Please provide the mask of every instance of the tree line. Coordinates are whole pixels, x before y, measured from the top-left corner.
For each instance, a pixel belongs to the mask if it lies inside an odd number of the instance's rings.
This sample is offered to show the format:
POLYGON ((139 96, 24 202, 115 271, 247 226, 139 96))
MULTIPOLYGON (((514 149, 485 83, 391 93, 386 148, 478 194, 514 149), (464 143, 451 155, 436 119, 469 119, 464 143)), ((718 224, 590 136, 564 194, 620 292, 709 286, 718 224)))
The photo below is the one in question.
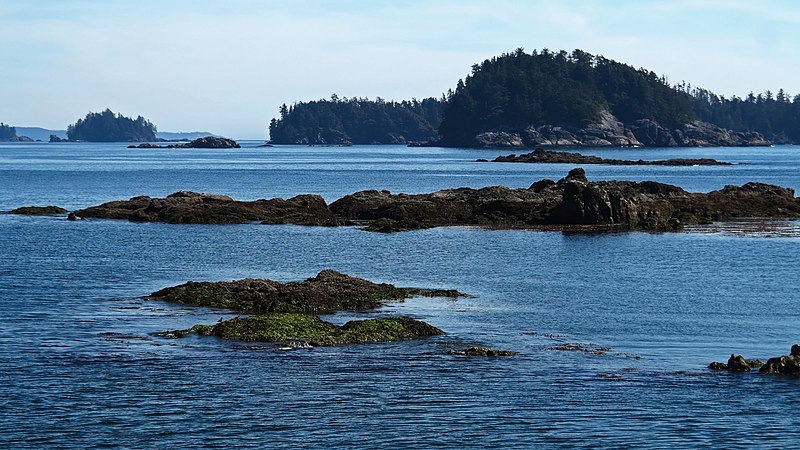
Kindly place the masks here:
POLYGON ((442 101, 432 98, 399 102, 383 100, 379 97, 374 100, 363 98, 340 98, 334 93, 330 99, 296 103, 290 106, 282 105, 279 109, 280 118, 271 120, 269 127, 270 139, 272 143, 285 144, 328 144, 332 145, 363 144, 400 144, 417 141, 426 141, 438 138, 438 129, 442 115, 442 101))
POLYGON ((144 142, 156 140, 155 132, 157 127, 141 116, 133 119, 118 114, 114 114, 109 108, 100 113, 89 112, 83 119, 79 119, 76 123, 68 126, 67 133, 69 141, 112 142, 144 142))

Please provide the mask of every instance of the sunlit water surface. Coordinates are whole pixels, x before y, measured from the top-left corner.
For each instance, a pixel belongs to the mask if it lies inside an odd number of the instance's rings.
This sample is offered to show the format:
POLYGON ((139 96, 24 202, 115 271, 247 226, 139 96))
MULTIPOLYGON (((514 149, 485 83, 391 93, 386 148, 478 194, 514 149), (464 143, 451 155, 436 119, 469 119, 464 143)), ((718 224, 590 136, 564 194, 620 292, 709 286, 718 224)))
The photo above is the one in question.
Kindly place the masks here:
MULTIPOLYGON (((355 447, 449 446, 502 447, 793 447, 800 418, 799 379, 710 373, 704 366, 735 352, 762 358, 786 353, 800 339, 798 222, 718 224, 684 233, 576 235, 548 232, 444 228, 386 235, 345 228, 245 225, 226 226, 145 224, 98 220, 70 222, 64 217, 30 217, 0 214, 0 447, 355 447), (287 281, 307 278, 326 268, 395 285, 459 289, 473 296, 465 299, 413 299, 368 313, 342 313, 327 319, 337 322, 380 315, 410 315, 444 329, 448 335, 421 341, 282 351, 272 347, 193 337, 179 340, 154 337, 152 333, 232 317, 228 311, 191 308, 142 299, 151 291, 187 281, 264 277, 287 281), (447 354, 448 349, 481 344, 517 351, 519 356, 493 359, 467 358, 447 354), (611 348, 605 355, 552 349, 565 343, 611 348)), ((55 204, 71 209, 139 195, 161 196, 180 190, 221 193, 245 200, 320 193, 329 201, 362 189, 388 189, 394 192, 427 192, 448 187, 501 185, 525 187, 542 178, 561 179, 572 166, 562 165, 474 163, 475 158, 492 158, 508 151, 363 146, 349 148, 257 147, 254 142, 240 150, 127 150, 124 144, 0 144, 0 211, 22 206, 55 204)), ((710 157, 740 164, 714 167, 584 166, 590 179, 657 180, 701 192, 754 180, 800 189, 800 147, 583 151, 610 158, 710 157)))

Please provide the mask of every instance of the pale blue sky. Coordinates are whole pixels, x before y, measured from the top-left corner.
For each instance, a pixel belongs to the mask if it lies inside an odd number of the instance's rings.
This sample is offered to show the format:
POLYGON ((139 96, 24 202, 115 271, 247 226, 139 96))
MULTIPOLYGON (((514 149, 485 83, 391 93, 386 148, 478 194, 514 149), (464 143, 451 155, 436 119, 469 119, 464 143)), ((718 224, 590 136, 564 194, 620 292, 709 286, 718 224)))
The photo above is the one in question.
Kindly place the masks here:
POLYGON ((320 98, 332 95, 395 99, 438 97, 468 73, 472 64, 513 49, 580 49, 663 74, 672 82, 685 81, 728 96, 783 88, 792 95, 800 93, 800 1, 679 0, 675 1, 542 1, 530 0, 458 1, 206 0, 116 0, 1 0, 0 5, 0 52, 3 56, 0 87, 0 121, 20 126, 39 126, 62 129, 88 112, 108 108, 126 115, 143 115, 164 131, 210 131, 241 139, 267 137, 267 124, 282 103, 320 98))

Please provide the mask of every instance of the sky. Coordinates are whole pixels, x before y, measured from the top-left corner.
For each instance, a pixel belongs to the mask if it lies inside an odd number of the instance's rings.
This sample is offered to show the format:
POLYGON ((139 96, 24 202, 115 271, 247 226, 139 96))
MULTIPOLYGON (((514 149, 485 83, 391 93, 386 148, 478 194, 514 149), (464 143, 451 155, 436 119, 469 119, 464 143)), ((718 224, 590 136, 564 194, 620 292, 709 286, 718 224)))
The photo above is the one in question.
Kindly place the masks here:
POLYGON ((440 96, 468 74, 473 64, 514 49, 582 50, 664 75, 672 83, 686 82, 728 96, 783 89, 791 95, 800 94, 800 1, 676 0, 585 0, 581 1, 537 0, 394 0, 133 0, 0 0, 0 121, 13 125, 63 129, 91 111, 98 112, 107 108, 127 116, 144 116, 162 131, 207 131, 238 139, 266 139, 268 120, 277 116, 279 105, 331 97, 364 97, 397 100, 440 96))

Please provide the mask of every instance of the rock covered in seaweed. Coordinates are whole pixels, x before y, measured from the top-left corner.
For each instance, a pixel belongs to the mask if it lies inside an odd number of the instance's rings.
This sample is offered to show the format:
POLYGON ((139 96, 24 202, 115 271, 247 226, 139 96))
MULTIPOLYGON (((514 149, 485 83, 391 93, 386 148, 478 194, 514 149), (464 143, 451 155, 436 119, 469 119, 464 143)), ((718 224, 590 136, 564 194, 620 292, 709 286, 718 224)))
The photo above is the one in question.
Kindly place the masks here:
POLYGON ((449 354, 472 357, 490 357, 513 356, 519 354, 517 352, 486 347, 473 346, 465 349, 448 351, 449 354))
POLYGON ((351 321, 340 326, 324 321, 314 315, 285 313, 277 314, 261 315, 243 318, 239 317, 211 325, 198 325, 186 330, 170 331, 158 334, 165 337, 183 337, 191 333, 218 337, 224 339, 248 342, 288 342, 299 343, 315 346, 329 346, 419 339, 445 334, 442 330, 426 323, 407 317, 393 317, 351 321))
POLYGON ((399 288, 386 283, 379 284, 360 278, 354 277, 331 270, 323 270, 316 276, 303 281, 286 283, 265 279, 245 279, 233 281, 207 282, 189 282, 178 286, 166 288, 153 293, 151 297, 155 299, 199 306, 218 307, 253 314, 278 313, 297 313, 324 314, 344 310, 355 310, 362 311, 376 308, 386 301, 401 300, 414 295, 452 297, 465 295, 453 290, 433 290, 410 288, 399 288))
POLYGON ((787 375, 800 376, 800 345, 796 344, 791 347, 790 354, 771 358, 765 363, 758 359, 745 359, 742 355, 732 354, 727 363, 716 362, 712 362, 708 367, 713 370, 725 370, 733 372, 742 372, 746 373, 757 368, 760 374, 782 374, 787 375))

